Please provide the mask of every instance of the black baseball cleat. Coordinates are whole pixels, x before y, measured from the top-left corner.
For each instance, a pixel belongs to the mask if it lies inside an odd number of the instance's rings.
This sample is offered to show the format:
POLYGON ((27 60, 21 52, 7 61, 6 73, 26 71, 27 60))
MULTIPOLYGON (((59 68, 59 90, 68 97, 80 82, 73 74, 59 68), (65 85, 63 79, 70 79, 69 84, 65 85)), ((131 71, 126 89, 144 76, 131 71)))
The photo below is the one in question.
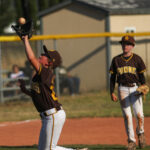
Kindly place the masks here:
POLYGON ((142 133, 138 135, 138 141, 139 147, 140 149, 145 148, 146 144, 145 137, 144 133, 142 133))
POLYGON ((132 141, 131 140, 128 144, 127 150, 136 150, 136 143, 132 141))

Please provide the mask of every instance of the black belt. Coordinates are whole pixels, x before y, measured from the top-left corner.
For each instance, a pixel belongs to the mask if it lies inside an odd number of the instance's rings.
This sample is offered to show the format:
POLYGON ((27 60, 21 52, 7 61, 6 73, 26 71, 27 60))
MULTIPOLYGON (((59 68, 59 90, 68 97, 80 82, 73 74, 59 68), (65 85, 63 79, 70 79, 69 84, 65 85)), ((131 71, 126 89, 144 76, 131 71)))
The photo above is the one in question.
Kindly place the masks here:
POLYGON ((58 111, 63 109, 61 105, 60 107, 56 108, 57 112, 58 111))
POLYGON ((136 86, 136 84, 134 83, 120 83, 119 86, 132 87, 136 86))

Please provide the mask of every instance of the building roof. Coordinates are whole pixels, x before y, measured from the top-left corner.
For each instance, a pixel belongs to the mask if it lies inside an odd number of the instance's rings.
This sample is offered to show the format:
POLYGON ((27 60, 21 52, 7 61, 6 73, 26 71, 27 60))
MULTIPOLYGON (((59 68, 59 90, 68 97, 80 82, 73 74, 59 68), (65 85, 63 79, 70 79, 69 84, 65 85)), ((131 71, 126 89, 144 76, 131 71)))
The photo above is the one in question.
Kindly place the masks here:
POLYGON ((100 9, 104 11, 108 12, 112 15, 123 15, 140 14, 150 14, 150 0, 67 0, 49 9, 43 11, 38 14, 40 17, 49 13, 55 11, 68 5, 73 3, 74 2, 79 3, 100 9))
POLYGON ((70 4, 74 3, 78 3, 90 6, 91 7, 95 7, 93 8, 99 9, 103 11, 108 12, 112 15, 123 15, 140 14, 150 14, 150 0, 67 0, 55 6, 41 12, 37 15, 40 17, 52 12, 60 9, 69 5, 70 4))
POLYGON ((106 8, 104 9, 107 9, 110 13, 111 14, 115 15, 119 14, 123 14, 121 15, 126 14, 150 14, 150 0, 79 0, 81 1, 89 4, 94 6, 106 8))
POLYGON ((54 6, 38 13, 38 16, 41 17, 53 12, 63 8, 70 5, 70 4, 77 3, 83 5, 85 5, 89 7, 103 11, 105 13, 109 13, 109 11, 105 8, 98 5, 91 5, 89 2, 80 0, 67 0, 54 6))

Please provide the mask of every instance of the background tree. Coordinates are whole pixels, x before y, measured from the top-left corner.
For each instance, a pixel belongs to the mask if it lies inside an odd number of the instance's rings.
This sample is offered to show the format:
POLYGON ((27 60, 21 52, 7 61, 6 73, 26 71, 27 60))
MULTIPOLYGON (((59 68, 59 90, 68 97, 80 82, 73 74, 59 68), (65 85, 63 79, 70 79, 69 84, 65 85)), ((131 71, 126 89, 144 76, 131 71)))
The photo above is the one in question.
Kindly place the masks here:
POLYGON ((37 14, 38 10, 37 9, 37 0, 16 0, 14 1, 15 5, 16 9, 15 8, 16 12, 15 11, 16 15, 16 23, 17 21, 20 17, 23 17, 27 19, 25 20, 28 20, 32 19, 34 23, 35 28, 36 28, 37 14))
POLYGON ((51 7, 55 5, 64 1, 67 1, 65 0, 37 0, 38 7, 38 11, 42 11, 51 7))
POLYGON ((11 24, 13 22, 17 22, 20 17, 23 17, 27 19, 27 20, 32 19, 34 23, 34 27, 36 31, 38 27, 37 23, 38 17, 38 15, 37 17, 38 12, 42 11, 51 7, 55 5, 64 1, 66 0, 0 0, 0 33, 1 35, 4 34, 4 28, 11 24))
POLYGON ((14 8, 12 6, 13 2, 10 0, 0 0, 0 35, 4 34, 4 28, 6 27, 14 20, 15 16, 14 8))

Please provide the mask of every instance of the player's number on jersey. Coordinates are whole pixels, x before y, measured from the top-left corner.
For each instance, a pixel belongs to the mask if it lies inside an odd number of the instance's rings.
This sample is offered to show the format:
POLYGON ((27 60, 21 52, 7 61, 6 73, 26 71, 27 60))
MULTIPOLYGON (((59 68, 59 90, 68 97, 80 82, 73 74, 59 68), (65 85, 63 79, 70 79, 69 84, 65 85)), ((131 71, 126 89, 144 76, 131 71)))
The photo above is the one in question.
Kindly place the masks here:
POLYGON ((54 82, 54 77, 52 80, 52 85, 50 86, 51 94, 51 98, 52 96, 53 100, 57 101, 55 100, 59 100, 58 99, 54 90, 54 84, 53 86, 54 82))

